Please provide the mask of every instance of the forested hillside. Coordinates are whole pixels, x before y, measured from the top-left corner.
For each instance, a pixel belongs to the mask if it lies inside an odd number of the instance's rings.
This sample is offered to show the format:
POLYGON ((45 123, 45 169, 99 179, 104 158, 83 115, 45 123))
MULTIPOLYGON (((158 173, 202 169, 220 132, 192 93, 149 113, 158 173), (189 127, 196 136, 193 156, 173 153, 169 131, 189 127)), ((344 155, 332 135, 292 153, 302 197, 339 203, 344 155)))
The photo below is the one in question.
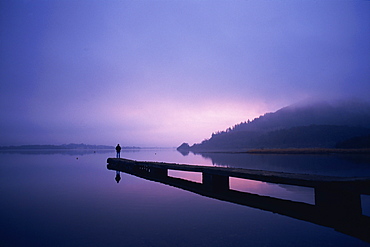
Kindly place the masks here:
POLYGON ((316 147, 329 148, 340 147, 349 148, 357 146, 366 147, 369 138, 365 137, 370 135, 370 104, 360 101, 350 100, 331 103, 325 102, 317 102, 310 104, 299 104, 285 107, 273 113, 268 113, 260 117, 237 124, 224 131, 220 131, 213 133, 210 139, 207 139, 200 143, 190 146, 184 142, 178 149, 187 150, 211 150, 262 148, 301 148, 316 147))

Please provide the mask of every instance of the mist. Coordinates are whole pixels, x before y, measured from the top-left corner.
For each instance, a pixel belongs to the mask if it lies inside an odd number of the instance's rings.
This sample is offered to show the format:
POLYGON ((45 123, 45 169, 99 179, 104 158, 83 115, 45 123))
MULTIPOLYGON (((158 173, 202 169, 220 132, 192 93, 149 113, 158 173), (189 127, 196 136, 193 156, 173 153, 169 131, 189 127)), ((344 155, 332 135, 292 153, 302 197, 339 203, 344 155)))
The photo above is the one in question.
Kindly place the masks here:
POLYGON ((158 1, 126 2, 84 1, 1 1, 0 86, 0 145, 84 143, 109 145, 119 143, 129 146, 177 146, 184 141, 195 143, 209 137, 212 132, 221 131, 239 123, 309 99, 355 98, 366 100, 370 91, 370 52, 369 47, 370 5, 368 1, 313 2, 275 1, 232 1, 203 2, 195 1, 178 2, 158 1))

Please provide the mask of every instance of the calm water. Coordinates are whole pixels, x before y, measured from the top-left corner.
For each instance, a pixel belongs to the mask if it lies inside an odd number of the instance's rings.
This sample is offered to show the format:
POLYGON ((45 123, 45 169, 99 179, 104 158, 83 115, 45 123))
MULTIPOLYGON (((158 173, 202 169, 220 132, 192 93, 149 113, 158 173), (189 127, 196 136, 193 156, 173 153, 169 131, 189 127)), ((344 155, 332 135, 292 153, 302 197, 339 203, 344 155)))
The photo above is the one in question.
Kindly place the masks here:
MULTIPOLYGON (((156 182, 149 181, 122 172, 119 184, 115 180, 116 172, 106 168, 106 158, 115 156, 114 152, 99 153, 87 152, 44 152, 0 153, 0 246, 208 246, 370 246, 367 243, 329 228, 262 210, 217 200, 156 182)), ((341 176, 370 176, 370 166, 365 157, 317 156, 296 156, 223 154, 190 155, 184 156, 173 150, 143 150, 134 152, 122 152, 121 157, 133 159, 195 164, 228 166, 281 171, 341 176)), ((313 193, 311 189, 292 186, 282 186, 239 179, 231 179, 230 185, 233 189, 304 202, 313 203, 313 193)), ((180 177, 199 182, 202 178, 196 173, 169 172, 171 176, 180 177)), ((370 201, 368 196, 363 196, 363 213, 369 215, 370 201)))

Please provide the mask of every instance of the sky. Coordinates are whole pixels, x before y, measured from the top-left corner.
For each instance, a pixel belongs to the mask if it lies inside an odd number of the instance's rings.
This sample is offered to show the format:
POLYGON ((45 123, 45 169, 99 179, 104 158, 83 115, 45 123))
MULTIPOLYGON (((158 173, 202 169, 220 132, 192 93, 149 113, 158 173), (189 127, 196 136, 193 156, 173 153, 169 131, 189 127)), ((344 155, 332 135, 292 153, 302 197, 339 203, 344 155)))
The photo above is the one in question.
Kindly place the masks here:
POLYGON ((186 142, 191 145, 210 137, 212 133, 306 99, 353 97, 365 99, 370 96, 370 1, 332 0, 291 0, 246 0, 242 1, 226 0, 123 1, 105 0, 0 0, 0 145, 49 144, 77 143, 151 147, 155 146, 174 147, 186 142))

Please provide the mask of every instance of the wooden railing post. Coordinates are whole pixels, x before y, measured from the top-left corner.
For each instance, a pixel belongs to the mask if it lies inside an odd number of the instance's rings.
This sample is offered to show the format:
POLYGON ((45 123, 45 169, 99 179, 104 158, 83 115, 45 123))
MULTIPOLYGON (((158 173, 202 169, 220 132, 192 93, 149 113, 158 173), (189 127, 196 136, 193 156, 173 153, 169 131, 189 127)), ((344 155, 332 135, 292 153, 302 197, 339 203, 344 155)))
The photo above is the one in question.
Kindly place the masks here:
POLYGON ((333 183, 324 183, 319 186, 315 188, 315 204, 320 211, 324 211, 334 216, 335 215, 338 217, 350 217, 362 215, 361 198, 360 193, 355 191, 351 190, 350 186, 341 185, 333 183))
POLYGON ((229 190, 229 177, 220 175, 211 174, 203 172, 202 175, 202 182, 205 187, 206 188, 210 190, 215 191, 229 190))
POLYGON ((153 174, 154 176, 161 177, 167 177, 168 175, 168 169, 162 168, 157 168, 151 167, 150 170, 150 174, 153 174))

